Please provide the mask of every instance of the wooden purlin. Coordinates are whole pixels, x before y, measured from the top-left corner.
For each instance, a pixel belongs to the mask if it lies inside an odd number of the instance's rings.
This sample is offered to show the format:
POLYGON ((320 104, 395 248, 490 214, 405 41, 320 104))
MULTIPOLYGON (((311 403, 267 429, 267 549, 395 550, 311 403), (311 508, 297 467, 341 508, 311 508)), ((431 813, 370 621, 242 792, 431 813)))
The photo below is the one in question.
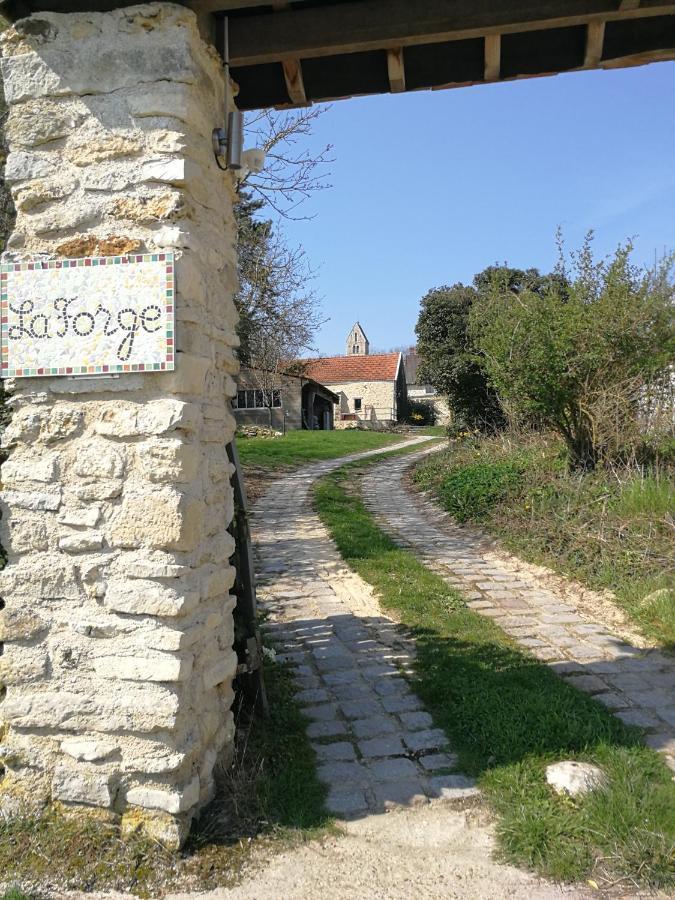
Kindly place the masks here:
POLYGON ((618 0, 519 0, 502 0, 498 5, 491 0, 458 0, 450 6, 441 0, 364 0, 356 2, 283 10, 276 15, 255 14, 232 18, 231 33, 232 64, 236 67, 278 62, 285 58, 314 58, 375 50, 395 49, 418 44, 438 43, 497 34, 505 34, 675 14, 675 3, 656 0, 645 0, 638 6, 619 6, 618 0))

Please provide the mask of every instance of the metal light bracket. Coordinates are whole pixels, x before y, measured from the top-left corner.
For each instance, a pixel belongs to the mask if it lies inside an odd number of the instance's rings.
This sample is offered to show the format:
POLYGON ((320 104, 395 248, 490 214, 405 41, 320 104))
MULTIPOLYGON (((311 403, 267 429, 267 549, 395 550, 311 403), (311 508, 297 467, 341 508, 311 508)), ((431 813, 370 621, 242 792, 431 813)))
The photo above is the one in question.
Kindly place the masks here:
POLYGON ((223 55, 225 75, 225 127, 212 129, 212 145, 217 164, 222 170, 240 170, 243 165, 242 161, 244 130, 243 113, 237 110, 229 112, 230 98, 229 41, 229 27, 228 18, 222 18, 223 29, 223 55))

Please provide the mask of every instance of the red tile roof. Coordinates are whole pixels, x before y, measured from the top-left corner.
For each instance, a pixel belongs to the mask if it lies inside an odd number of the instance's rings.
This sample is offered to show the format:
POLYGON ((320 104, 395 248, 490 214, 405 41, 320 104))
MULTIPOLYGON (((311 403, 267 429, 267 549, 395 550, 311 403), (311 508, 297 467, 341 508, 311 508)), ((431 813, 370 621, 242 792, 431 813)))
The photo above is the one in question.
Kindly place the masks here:
POLYGON ((338 383, 356 381, 394 381, 397 375, 401 353, 388 353, 363 356, 341 356, 320 358, 306 361, 306 375, 323 384, 338 383))

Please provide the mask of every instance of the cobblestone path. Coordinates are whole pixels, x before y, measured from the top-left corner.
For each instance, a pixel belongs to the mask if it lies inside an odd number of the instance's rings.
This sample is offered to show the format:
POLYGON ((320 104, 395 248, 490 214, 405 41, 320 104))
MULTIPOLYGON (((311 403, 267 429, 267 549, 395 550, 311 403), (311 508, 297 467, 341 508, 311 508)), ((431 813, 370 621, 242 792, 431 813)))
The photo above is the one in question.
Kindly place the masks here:
MULTIPOLYGON (((431 718, 405 680, 415 649, 400 627, 382 615, 368 585, 348 569, 312 507, 310 487, 316 479, 351 460, 373 456, 373 451, 332 461, 317 463, 279 479, 254 507, 252 519, 260 606, 270 614, 266 629, 285 660, 293 664, 299 700, 310 722, 308 733, 318 756, 318 777, 329 786, 328 809, 344 818, 351 818, 397 806, 427 803, 431 798, 462 799, 478 793, 471 780, 453 771, 456 763, 443 732, 433 728, 431 718)), ((421 443, 429 438, 417 438, 405 443, 421 443)))
POLYGON ((363 481, 364 501, 384 529, 400 544, 411 548, 419 559, 461 592, 472 609, 497 621, 500 627, 531 653, 576 687, 592 695, 625 722, 647 729, 646 743, 664 754, 670 767, 675 771, 675 661, 658 650, 637 648, 613 634, 602 624, 591 621, 517 565, 491 557, 473 535, 452 522, 450 516, 422 495, 408 491, 402 482, 406 469, 430 451, 430 449, 374 466, 366 474, 363 481))

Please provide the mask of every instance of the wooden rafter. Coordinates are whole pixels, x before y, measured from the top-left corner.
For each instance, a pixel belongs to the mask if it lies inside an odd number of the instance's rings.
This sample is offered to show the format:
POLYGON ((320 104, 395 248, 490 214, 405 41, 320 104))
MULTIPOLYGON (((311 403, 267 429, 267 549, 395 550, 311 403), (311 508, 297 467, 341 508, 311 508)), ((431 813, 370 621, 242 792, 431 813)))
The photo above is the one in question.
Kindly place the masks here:
POLYGON ((402 48, 387 50, 387 59, 388 73, 390 88, 392 93, 400 93, 406 90, 404 57, 402 48))
MULTIPOLYGON (((303 77, 301 61, 297 58, 288 58, 281 61, 287 91, 290 102, 296 106, 305 106, 309 105, 307 100, 303 77)), ((272 6, 275 12, 283 11, 288 9, 290 4, 288 0, 272 0, 272 6)))
POLYGON ((618 8, 617 0, 577 0, 574 11, 570 13, 570 3, 565 0, 490 0, 457 0, 453 4, 432 0, 360 0, 360 1, 282 10, 277 15, 253 14, 232 19, 230 28, 232 65, 243 66, 277 62, 287 57, 310 58, 471 38, 588 24, 595 21, 613 21, 675 14, 675 3, 664 0, 649 0, 648 6, 618 8))
POLYGON ((587 68, 597 68, 601 61, 604 42, 605 26, 605 22, 591 22, 587 27, 586 47, 585 51, 584 66, 587 68))
POLYGON ((500 76, 501 60, 501 35, 496 34, 494 35, 487 35, 485 39, 485 64, 484 77, 485 81, 494 81, 498 80, 500 76))
POLYGON ((301 61, 295 58, 291 58, 282 61, 284 77, 289 98, 292 104, 297 105, 304 106, 308 105, 304 84, 301 61))

